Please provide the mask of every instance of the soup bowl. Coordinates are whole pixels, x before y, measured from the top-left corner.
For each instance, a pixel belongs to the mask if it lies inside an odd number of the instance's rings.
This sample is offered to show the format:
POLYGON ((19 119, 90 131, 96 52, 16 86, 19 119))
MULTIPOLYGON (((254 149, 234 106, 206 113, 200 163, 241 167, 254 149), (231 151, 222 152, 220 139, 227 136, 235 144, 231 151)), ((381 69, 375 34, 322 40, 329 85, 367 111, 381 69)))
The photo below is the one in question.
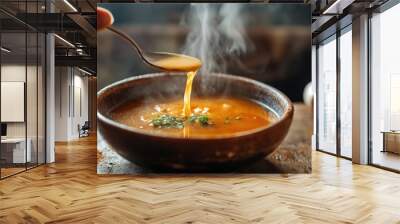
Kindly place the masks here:
POLYGON ((186 79, 186 75, 179 73, 156 73, 128 78, 109 85, 98 92, 98 109, 97 114, 99 132, 106 142, 115 151, 124 158, 134 163, 147 168, 176 171, 205 171, 230 170, 263 158, 275 150, 283 140, 287 134, 292 121, 294 111, 293 106, 289 99, 277 89, 257 81, 242 77, 217 73, 206 75, 197 75, 193 84, 192 96, 205 96, 214 97, 225 96, 246 99, 258 102, 275 118, 270 125, 246 131, 225 135, 218 135, 210 137, 193 137, 187 138, 171 135, 159 134, 126 125, 112 119, 111 115, 113 110, 123 104, 135 100, 148 100, 149 102, 162 99, 183 98, 186 79))

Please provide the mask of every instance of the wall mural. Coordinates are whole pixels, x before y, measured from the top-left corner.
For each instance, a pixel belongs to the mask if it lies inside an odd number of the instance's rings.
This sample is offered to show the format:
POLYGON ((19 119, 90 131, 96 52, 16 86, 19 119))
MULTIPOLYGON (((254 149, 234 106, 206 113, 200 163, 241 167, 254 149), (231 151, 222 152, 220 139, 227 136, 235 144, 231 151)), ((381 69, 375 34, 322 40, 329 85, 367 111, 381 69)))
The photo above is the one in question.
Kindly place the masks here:
POLYGON ((311 154, 309 144, 312 126, 311 118, 305 117, 307 108, 293 103, 302 100, 303 91, 311 78, 311 14, 309 5, 295 4, 177 4, 114 4, 106 3, 98 5, 98 56, 98 174, 182 173, 192 172, 275 173, 311 173, 311 154), (306 119, 310 119, 308 127, 303 123, 306 119))

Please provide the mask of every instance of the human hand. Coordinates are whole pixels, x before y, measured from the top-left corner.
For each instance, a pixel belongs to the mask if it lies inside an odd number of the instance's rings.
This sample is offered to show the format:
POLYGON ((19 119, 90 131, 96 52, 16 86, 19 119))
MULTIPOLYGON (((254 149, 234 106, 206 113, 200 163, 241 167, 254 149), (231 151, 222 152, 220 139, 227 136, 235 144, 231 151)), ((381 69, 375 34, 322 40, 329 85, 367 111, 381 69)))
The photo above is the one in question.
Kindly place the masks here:
POLYGON ((98 7, 97 8, 97 30, 99 31, 105 29, 113 24, 114 20, 112 13, 108 10, 104 8, 98 7))

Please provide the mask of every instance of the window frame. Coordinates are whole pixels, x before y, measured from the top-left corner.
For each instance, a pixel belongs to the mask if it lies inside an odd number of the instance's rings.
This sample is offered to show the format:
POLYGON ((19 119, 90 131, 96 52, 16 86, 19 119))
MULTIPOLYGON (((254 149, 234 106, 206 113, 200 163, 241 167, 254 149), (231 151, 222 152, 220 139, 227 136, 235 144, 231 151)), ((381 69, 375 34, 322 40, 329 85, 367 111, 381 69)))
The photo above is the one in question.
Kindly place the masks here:
MULTIPOLYGON (((340 83, 341 79, 340 54, 340 40, 341 36, 348 32, 352 32, 352 24, 350 16, 346 16, 341 20, 338 21, 338 23, 342 22, 342 27, 336 29, 336 32, 332 33, 325 38, 317 41, 316 46, 316 92, 316 105, 316 129, 315 133, 316 133, 315 143, 316 147, 316 151, 322 152, 328 154, 348 160, 352 160, 353 158, 342 155, 341 144, 341 130, 340 107, 341 100, 340 97, 340 83), (319 129, 319 124, 320 120, 319 115, 319 103, 318 99, 319 91, 319 80, 320 76, 319 71, 319 53, 318 49, 322 43, 326 43, 332 41, 336 41, 336 103, 336 152, 334 153, 328 151, 320 148, 319 137, 320 130, 319 129)), ((337 26, 337 23, 332 26, 337 26)))

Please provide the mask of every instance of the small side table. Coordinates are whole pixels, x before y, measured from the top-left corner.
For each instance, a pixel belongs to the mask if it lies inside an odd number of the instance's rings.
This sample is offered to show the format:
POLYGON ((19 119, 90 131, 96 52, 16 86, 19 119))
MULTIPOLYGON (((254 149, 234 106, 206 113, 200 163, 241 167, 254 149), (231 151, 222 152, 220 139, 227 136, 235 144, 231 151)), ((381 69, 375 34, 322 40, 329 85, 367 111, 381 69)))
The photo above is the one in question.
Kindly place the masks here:
POLYGON ((31 150, 31 146, 32 142, 30 138, 24 139, 26 138, 4 138, 6 139, 1 139, 1 144, 3 148, 2 147, 2 152, 5 152, 1 159, 6 161, 5 162, 7 163, 18 164, 22 163, 31 162, 31 156, 32 158, 31 150), (25 150, 25 145, 27 145, 26 149, 25 150))
POLYGON ((393 153, 400 154, 400 131, 384 131, 380 132, 383 134, 383 148, 382 152, 389 152, 393 153))

